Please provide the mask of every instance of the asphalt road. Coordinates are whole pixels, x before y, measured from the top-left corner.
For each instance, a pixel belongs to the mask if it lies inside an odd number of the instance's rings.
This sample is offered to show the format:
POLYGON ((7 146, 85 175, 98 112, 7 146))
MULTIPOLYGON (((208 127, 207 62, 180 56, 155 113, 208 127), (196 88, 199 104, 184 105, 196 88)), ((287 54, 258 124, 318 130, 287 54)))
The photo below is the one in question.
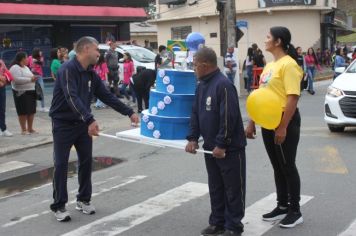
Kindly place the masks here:
MULTIPOLYGON (((112 158, 124 160, 119 164, 93 172, 93 203, 97 209, 97 213, 91 216, 83 215, 75 210, 75 206, 72 202, 67 207, 72 215, 72 222, 58 223, 49 210, 52 194, 50 179, 52 163, 52 144, 1 157, 8 160, 29 163, 29 166, 7 173, 0 173, 0 235, 98 235, 149 236, 188 236, 199 235, 200 230, 208 225, 209 202, 206 170, 202 156, 186 154, 182 151, 168 148, 159 148, 103 138, 95 138, 94 143, 94 156, 107 158, 99 158, 97 164, 98 168, 111 163, 112 158), (14 176, 26 176, 20 180, 14 176), (24 192, 18 192, 26 189, 32 189, 24 192)), ((302 182, 302 191, 304 224, 292 229, 280 229, 277 225, 261 222, 261 214, 275 206, 273 193, 275 192, 272 169, 263 146, 260 132, 257 133, 257 139, 247 143, 247 189, 245 231, 243 235, 286 236, 315 236, 356 235, 356 229, 350 229, 350 234, 342 234, 356 219, 356 193, 355 148, 356 128, 349 128, 343 133, 330 133, 323 121, 323 102, 328 80, 317 84, 316 95, 312 96, 306 93, 302 95, 299 106, 302 117, 302 131, 297 160, 302 182)), ((75 176, 68 180, 69 202, 74 201, 77 188, 77 180, 75 176)), ((71 160, 75 161, 76 157, 73 149, 71 160)), ((241 99, 242 108, 245 101, 241 99)))

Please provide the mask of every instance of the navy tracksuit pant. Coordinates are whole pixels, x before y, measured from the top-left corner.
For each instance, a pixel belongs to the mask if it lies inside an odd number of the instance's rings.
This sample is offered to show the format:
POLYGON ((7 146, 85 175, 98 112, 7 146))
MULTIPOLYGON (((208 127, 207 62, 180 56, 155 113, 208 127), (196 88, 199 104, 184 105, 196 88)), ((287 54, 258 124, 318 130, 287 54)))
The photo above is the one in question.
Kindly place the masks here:
POLYGON ((91 176, 92 168, 92 139, 88 134, 88 125, 83 122, 72 122, 53 120, 52 122, 53 128, 54 154, 54 163, 53 186, 53 195, 54 201, 50 207, 53 212, 65 206, 68 201, 67 183, 68 163, 71 148, 73 145, 76 149, 78 157, 78 174, 79 188, 77 196, 77 200, 82 201, 90 201, 92 192, 91 176))
POLYGON ((222 226, 226 229, 234 231, 243 232, 243 225, 241 221, 245 213, 246 170, 245 149, 239 151, 228 153, 226 153, 226 157, 222 159, 214 158, 209 154, 205 154, 205 160, 208 176, 208 180, 211 206, 211 214, 209 220, 209 225, 222 226))

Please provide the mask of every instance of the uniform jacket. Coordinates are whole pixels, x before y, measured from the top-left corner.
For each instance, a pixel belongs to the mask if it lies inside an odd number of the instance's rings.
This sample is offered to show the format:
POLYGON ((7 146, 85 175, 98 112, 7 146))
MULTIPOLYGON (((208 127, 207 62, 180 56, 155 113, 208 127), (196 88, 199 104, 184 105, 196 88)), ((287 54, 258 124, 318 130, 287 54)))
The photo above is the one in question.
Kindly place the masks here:
POLYGON ((223 148, 228 152, 237 151, 243 149, 246 145, 246 139, 243 126, 236 89, 232 83, 217 68, 217 70, 199 79, 201 80, 196 90, 195 100, 193 105, 190 126, 190 133, 187 138, 190 141, 194 140, 197 141, 201 135, 204 141, 203 148, 206 150, 212 150, 216 147, 223 148))
POLYGON ((93 69, 84 69, 76 58, 68 61, 61 66, 58 72, 58 77, 55 82, 55 84, 52 103, 49 115, 55 120, 78 122, 85 122, 90 125, 94 120, 90 107, 91 102, 94 95, 106 104, 122 114, 130 116, 133 114, 133 110, 125 105, 116 97, 106 89, 100 78, 93 69))

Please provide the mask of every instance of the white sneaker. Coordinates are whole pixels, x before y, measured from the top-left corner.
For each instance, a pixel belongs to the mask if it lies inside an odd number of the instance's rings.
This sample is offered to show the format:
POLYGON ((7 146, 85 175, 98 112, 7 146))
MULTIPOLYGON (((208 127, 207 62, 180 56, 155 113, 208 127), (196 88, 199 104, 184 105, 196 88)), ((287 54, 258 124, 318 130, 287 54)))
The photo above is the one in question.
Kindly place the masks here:
POLYGON ((43 112, 49 112, 49 109, 45 107, 42 107, 38 109, 40 110, 38 111, 43 112))
POLYGON ((6 130, 4 131, 0 131, 0 135, 6 137, 12 137, 13 135, 10 131, 6 130))
POLYGON ((71 219, 69 212, 67 211, 65 207, 62 208, 57 210, 54 214, 57 220, 58 221, 63 222, 70 221, 71 219))
POLYGON ((77 201, 76 208, 78 211, 82 211, 85 214, 92 215, 90 214, 95 214, 95 207, 88 202, 77 201))

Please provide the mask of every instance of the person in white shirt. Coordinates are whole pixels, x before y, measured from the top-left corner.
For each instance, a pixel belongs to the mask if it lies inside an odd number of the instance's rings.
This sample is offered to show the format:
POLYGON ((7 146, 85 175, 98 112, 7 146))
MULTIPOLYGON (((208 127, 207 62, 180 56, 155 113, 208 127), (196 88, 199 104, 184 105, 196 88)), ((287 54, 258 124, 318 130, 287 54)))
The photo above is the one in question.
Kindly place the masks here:
POLYGON ((16 110, 18 115, 19 121, 21 128, 21 133, 22 135, 38 133, 33 129, 34 116, 36 112, 36 99, 35 84, 36 78, 31 71, 27 66, 28 62, 28 58, 26 53, 21 51, 16 54, 15 59, 11 66, 10 71, 14 79, 11 83, 12 87, 16 110))

